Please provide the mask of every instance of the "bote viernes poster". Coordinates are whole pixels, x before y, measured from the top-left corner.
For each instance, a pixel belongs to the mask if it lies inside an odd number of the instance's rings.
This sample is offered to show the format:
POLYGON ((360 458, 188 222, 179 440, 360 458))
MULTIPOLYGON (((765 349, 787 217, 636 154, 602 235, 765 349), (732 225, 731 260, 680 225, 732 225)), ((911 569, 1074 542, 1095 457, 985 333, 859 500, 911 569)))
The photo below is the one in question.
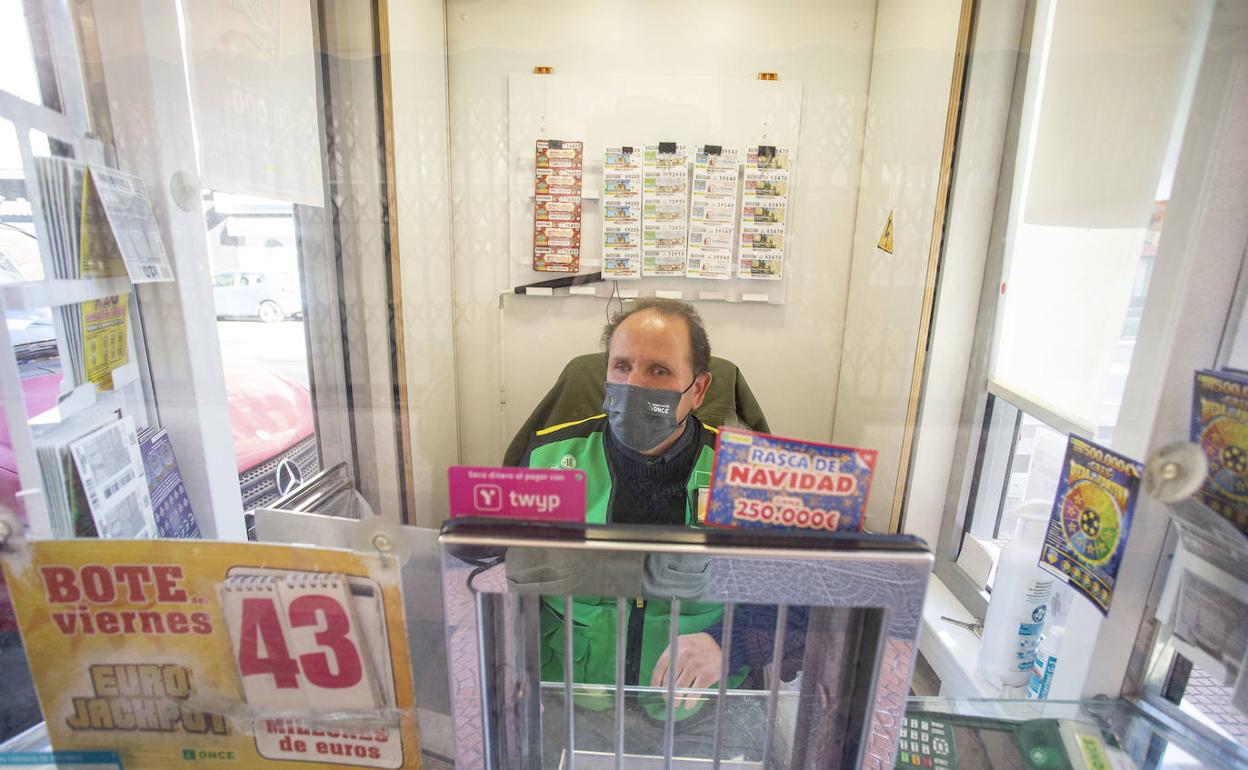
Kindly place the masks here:
POLYGON ((3 566, 53 749, 118 752, 125 768, 168 768, 208 759, 214 767, 373 768, 421 767, 412 680, 396 566, 387 567, 376 557, 347 551, 226 542, 83 540, 33 542, 3 556, 3 566))

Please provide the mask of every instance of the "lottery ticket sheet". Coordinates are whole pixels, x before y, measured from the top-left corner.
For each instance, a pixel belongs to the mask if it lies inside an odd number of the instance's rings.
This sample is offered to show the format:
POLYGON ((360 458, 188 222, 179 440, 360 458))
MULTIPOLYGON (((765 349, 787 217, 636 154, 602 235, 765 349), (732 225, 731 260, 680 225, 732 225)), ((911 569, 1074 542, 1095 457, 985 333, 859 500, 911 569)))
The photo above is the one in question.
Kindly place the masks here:
POLYGON ((736 148, 702 145, 695 149, 689 219, 689 242, 686 273, 688 277, 726 280, 732 277, 737 211, 737 197, 740 169, 740 151, 736 148))
POLYGON ((737 277, 745 279, 779 280, 784 276, 786 215, 792 169, 792 157, 789 148, 760 145, 748 148, 744 162, 742 192, 737 277))
POLYGON ((659 143, 645 145, 643 171, 642 270, 643 277, 685 275, 688 244, 688 214, 689 192, 688 147, 682 144, 659 143))
POLYGON ((636 279, 641 277, 642 249, 642 223, 643 215, 642 192, 644 147, 640 144, 609 147, 604 150, 603 167, 603 192, 601 202, 603 241, 602 272, 604 279, 636 279))
POLYGON ((541 272, 561 272, 574 273, 579 272, 581 237, 583 142, 542 139, 536 141, 534 191, 534 224, 532 269, 541 272))

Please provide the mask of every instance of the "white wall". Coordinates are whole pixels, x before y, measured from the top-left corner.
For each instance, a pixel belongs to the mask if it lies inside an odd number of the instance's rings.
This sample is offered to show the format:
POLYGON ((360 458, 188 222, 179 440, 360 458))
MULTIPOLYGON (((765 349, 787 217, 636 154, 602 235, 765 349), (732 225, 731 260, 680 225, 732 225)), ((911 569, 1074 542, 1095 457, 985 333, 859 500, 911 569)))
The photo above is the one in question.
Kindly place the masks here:
POLYGON ((790 287, 784 307, 700 303, 715 353, 740 365, 777 433, 827 441, 831 436, 845 317, 875 17, 873 0, 827 3, 816 0, 761 6, 740 0, 675 3, 648 0, 627 4, 581 1, 487 3, 480 0, 449 0, 447 5, 455 310, 461 462, 496 465, 507 442, 571 356, 595 350, 606 307, 602 300, 499 296, 508 286, 507 75, 545 65, 560 73, 645 76, 688 75, 753 78, 762 70, 804 82, 803 123, 798 151, 799 181, 791 214, 790 287))
POLYGON ((832 438, 837 442, 878 449, 879 455, 870 496, 866 527, 884 532, 889 525, 905 427, 927 271, 961 3, 957 0, 880 0, 876 26, 864 154, 853 249, 854 270, 849 280, 846 330, 840 362, 841 377, 832 438), (893 213, 894 252, 890 254, 876 247, 891 209, 893 213))

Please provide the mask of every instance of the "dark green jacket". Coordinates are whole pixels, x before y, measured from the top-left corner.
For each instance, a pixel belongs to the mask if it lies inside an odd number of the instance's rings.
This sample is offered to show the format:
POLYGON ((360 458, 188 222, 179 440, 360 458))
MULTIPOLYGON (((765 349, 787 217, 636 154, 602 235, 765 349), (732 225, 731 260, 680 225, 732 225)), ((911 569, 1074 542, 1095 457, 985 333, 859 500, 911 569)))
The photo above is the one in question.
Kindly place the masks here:
MULTIPOLYGON (((613 477, 603 441, 607 422, 604 415, 599 415, 537 431, 523 463, 532 468, 578 469, 585 472, 587 492, 586 523, 599 524, 611 522, 614 505, 613 477)), ((615 598, 577 596, 573 602, 573 678, 576 683, 615 684, 617 616, 615 598)), ((636 681, 626 681, 628 685, 648 686, 656 664, 668 644, 670 628, 670 601, 635 599, 628 606, 627 630, 629 669, 635 671, 636 681)), ((564 661, 563 606, 562 597, 545 597, 541 619, 542 649, 541 677, 545 681, 562 681, 564 661)), ((715 429, 702 425, 695 462, 687 484, 686 525, 697 526, 698 491, 709 486, 714 457, 715 429)), ((678 633, 684 635, 703 631, 722 618, 723 606, 716 603, 685 601, 681 605, 678 633)), ((581 696, 576 701, 589 708, 605 709, 613 706, 613 696, 581 696)), ((662 716, 665 706, 660 698, 642 697, 642 704, 653 717, 662 716)), ((677 708, 677 719, 695 713, 701 705, 688 709, 677 708)), ((745 669, 730 679, 734 686, 745 678, 745 669)))

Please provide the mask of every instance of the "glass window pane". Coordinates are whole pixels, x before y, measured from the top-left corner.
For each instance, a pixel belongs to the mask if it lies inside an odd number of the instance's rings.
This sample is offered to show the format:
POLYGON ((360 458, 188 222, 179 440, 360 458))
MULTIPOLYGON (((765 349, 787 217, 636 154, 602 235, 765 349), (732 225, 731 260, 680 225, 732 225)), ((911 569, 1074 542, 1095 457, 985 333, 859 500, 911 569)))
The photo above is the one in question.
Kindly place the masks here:
POLYGON ((34 53, 32 49, 30 29, 28 24, 23 0, 0 0, 0 89, 32 103, 41 104, 42 100, 34 53))
POLYGON ((31 204, 28 197, 18 137, 11 123, 0 118, 0 282, 38 280, 44 276, 35 230, 31 204))
POLYGON ((1191 71, 1200 53, 1198 2, 1117 5, 1113 11, 1077 4, 1052 4, 1051 26, 1036 23, 1042 87, 1028 93, 1035 116, 1021 128, 1018 163, 1022 180, 1015 186, 992 378, 1000 385, 1091 432, 1115 424, 1126 375, 1186 117, 1191 71), (1077 308, 1079 312, 1053 312, 1057 308, 1077 308))
POLYGON ((1017 520, 1016 511, 1025 502, 1038 502, 1051 504, 1055 496, 1068 436, 1049 427, 1030 415, 1023 413, 1018 439, 1014 446, 1001 516, 997 529, 997 537, 1004 540, 1013 539, 1017 520))
POLYGON ((213 278, 213 295, 225 374, 232 433, 244 511, 268 504, 321 469, 309 383, 309 365, 303 317, 302 290, 292 203, 278 200, 210 191, 204 197, 208 228, 208 250, 213 278), (285 460, 291 460, 298 471, 294 477, 280 473, 285 460))

